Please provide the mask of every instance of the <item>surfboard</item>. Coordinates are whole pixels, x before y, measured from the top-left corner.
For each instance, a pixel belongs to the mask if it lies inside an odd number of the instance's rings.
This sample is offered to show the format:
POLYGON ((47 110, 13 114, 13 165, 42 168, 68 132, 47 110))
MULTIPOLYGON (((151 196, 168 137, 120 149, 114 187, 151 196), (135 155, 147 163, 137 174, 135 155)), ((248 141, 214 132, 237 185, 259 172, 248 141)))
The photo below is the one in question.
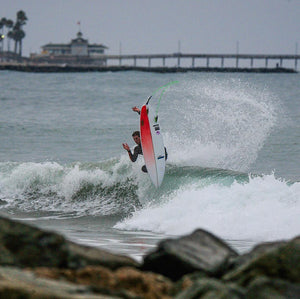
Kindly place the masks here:
POLYGON ((140 116, 140 129, 142 149, 145 162, 147 170, 151 180, 157 189, 160 186, 163 180, 165 171, 165 150, 163 141, 163 137, 161 133, 160 126, 158 122, 158 117, 154 114, 154 110, 152 108, 148 103, 150 98, 149 98, 146 104, 142 106, 140 116))

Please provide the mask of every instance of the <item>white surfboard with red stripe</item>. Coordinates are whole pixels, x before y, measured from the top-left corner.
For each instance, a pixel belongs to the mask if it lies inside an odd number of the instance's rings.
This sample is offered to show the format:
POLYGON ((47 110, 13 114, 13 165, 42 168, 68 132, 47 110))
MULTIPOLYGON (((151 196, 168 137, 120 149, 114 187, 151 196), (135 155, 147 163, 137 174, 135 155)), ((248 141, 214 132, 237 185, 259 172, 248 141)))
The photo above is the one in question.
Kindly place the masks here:
POLYGON ((140 128, 142 148, 144 158, 147 170, 151 180, 156 187, 158 188, 161 184, 163 180, 165 171, 165 151, 162 134, 161 135, 160 127, 157 121, 157 116, 154 115, 154 111, 150 105, 146 104, 147 105, 142 106, 140 116, 140 128))

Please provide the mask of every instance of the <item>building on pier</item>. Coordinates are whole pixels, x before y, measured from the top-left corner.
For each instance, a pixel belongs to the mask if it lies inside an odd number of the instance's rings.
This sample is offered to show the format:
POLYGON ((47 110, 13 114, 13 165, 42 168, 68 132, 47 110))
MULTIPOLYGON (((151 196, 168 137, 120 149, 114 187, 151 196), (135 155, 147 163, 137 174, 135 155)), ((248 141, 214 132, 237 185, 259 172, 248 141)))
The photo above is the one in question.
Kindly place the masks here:
POLYGON ((89 64, 102 65, 106 64, 104 55, 107 48, 104 44, 89 44, 87 39, 83 39, 83 34, 79 31, 76 38, 71 40, 71 42, 66 44, 61 44, 49 43, 42 46, 42 52, 39 54, 31 54, 30 58, 31 62, 40 63, 56 63, 67 64, 89 64))

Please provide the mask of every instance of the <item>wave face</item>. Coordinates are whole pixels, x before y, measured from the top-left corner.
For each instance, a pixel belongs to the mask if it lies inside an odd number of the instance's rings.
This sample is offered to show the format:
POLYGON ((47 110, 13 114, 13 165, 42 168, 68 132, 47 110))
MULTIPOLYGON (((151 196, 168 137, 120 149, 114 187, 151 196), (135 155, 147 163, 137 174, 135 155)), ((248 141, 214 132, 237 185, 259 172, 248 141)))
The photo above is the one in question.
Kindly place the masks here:
POLYGON ((67 217, 90 215, 104 215, 125 214, 133 210, 139 203, 136 192, 137 186, 132 175, 128 175, 129 167, 129 163, 116 162, 114 159, 100 163, 78 163, 70 165, 62 165, 53 162, 37 163, 0 163, 0 198, 2 202, 2 206, 6 209, 40 213, 52 213, 55 215, 67 217), (122 171, 122 175, 118 174, 122 171))
POLYGON ((195 166, 178 166, 174 164, 169 164, 166 171, 165 179, 160 189, 155 189, 151 184, 146 174, 142 173, 140 169, 141 163, 133 164, 128 161, 128 157, 125 155, 120 158, 97 163, 80 163, 69 165, 61 165, 57 163, 0 163, 0 196, 2 208, 9 213, 29 212, 37 217, 64 218, 71 218, 83 216, 110 216, 117 215, 119 220, 114 228, 124 230, 143 230, 170 235, 178 235, 188 233, 199 227, 210 230, 226 239, 239 239, 242 235, 244 239, 267 240, 286 238, 297 234, 300 225, 299 221, 300 207, 300 182, 291 183, 277 178, 273 174, 257 176, 235 171, 195 166))
POLYGON ((62 165, 55 162, 33 163, 0 163, 0 196, 2 208, 27 212, 52 213, 60 215, 70 216, 95 215, 113 215, 117 214, 125 216, 139 208, 145 203, 154 202, 160 202, 175 190, 200 179, 209 181, 215 179, 226 182, 232 182, 236 176, 245 177, 240 174, 236 175, 230 171, 209 169, 196 167, 186 167, 168 166, 165 179, 165 184, 158 190, 153 187, 147 175, 141 172, 142 160, 135 164, 128 161, 128 157, 124 155, 119 159, 113 159, 97 163, 79 163, 68 165, 62 165))

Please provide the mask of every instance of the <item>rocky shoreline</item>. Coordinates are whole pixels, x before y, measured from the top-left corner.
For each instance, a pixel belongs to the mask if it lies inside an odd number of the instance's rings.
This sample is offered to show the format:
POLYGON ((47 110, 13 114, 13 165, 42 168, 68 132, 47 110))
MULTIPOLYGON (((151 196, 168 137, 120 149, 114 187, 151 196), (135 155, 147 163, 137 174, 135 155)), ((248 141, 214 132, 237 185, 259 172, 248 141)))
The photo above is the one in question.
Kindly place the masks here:
POLYGON ((288 241, 265 243, 258 245, 248 253, 241 255, 217 237, 206 231, 199 229, 189 235, 174 239, 167 239, 159 243, 156 249, 144 257, 143 261, 140 263, 128 257, 110 253, 106 251, 77 244, 67 240, 63 236, 0 216, 0 298, 139 298, 175 298, 179 299, 194 298, 230 298, 234 299, 243 298, 300 298, 300 236, 288 241))
POLYGON ((109 72, 132 71, 152 72, 157 73, 173 73, 196 72, 220 72, 224 73, 229 72, 254 73, 297 73, 297 71, 293 69, 289 68, 275 67, 277 68, 254 68, 220 67, 151 67, 118 65, 112 66, 83 65, 54 64, 45 64, 11 63, 2 63, 0 66, 0 71, 5 70, 25 72, 44 73, 62 73, 85 72, 109 72))

